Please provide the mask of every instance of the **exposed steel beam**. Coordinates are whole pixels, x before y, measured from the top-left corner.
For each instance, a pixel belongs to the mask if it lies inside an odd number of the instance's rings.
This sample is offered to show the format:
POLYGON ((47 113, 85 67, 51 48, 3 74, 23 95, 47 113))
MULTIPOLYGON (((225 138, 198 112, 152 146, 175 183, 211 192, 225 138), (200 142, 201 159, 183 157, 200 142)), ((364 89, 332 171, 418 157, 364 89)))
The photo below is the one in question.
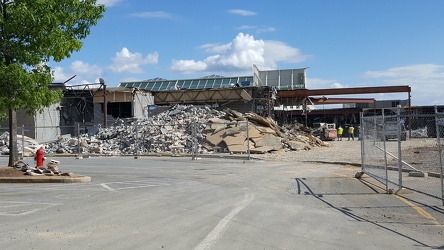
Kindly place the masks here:
POLYGON ((294 110, 284 111, 285 114, 290 115, 310 116, 327 115, 342 115, 359 114, 363 110, 359 108, 350 108, 348 109, 324 109, 312 110, 308 112, 301 110, 294 110))
POLYGON ((322 96, 331 95, 338 95, 361 94, 382 93, 411 92, 411 87, 407 85, 402 86, 395 86, 373 87, 369 87, 347 88, 320 89, 315 89, 311 90, 307 89, 295 90, 277 90, 277 96, 282 98, 299 97, 305 97, 319 95, 324 95, 322 96))
POLYGON ((315 97, 310 97, 310 101, 314 104, 336 104, 355 103, 374 103, 375 101, 375 99, 371 98, 333 98, 315 97))

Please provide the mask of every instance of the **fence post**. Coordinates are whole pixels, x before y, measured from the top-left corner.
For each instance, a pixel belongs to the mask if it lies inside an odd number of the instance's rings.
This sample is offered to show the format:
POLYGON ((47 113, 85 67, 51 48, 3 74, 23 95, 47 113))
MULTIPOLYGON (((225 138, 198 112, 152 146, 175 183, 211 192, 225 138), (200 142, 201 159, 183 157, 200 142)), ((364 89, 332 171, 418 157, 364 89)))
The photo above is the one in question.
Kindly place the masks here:
POLYGON ((78 146, 78 154, 77 159, 83 159, 83 157, 81 153, 81 145, 80 130, 80 123, 77 123, 77 130, 78 146))
POLYGON ((22 124, 22 130, 21 128, 22 138, 22 153, 20 159, 22 160, 24 159, 24 155, 25 151, 24 152, 25 148, 24 143, 25 143, 24 136, 24 129, 25 131, 24 126, 24 124, 22 124))
POLYGON ((365 127, 366 123, 364 119, 363 112, 360 112, 360 127, 359 132, 361 136, 360 135, 361 143, 361 171, 363 174, 365 170, 364 166, 365 158, 365 152, 364 148, 365 144, 365 127))
POLYGON ((400 111, 400 107, 398 107, 397 110, 397 133, 398 141, 397 139, 398 147, 398 165, 399 179, 399 183, 398 190, 401 190, 402 188, 402 158, 401 135, 400 111))
POLYGON ((439 122, 438 120, 440 116, 438 114, 437 106, 434 107, 435 115, 435 124, 436 128, 437 142, 439 157, 440 174, 441 186, 441 193, 442 205, 444 205, 444 186, 443 173, 442 154, 442 150, 440 140, 440 135, 439 122))
POLYGON ((139 153, 141 147, 142 149, 141 145, 140 138, 141 137, 139 133, 139 128, 138 124, 135 124, 135 140, 136 148, 135 146, 136 153, 135 151, 134 159, 138 159, 139 157, 139 153))
POLYGON ((247 119, 246 124, 247 133, 246 131, 247 140, 247 148, 248 160, 251 160, 250 147, 249 132, 249 122, 247 119))
MULTIPOLYGON (((388 175, 389 175, 388 171, 387 156, 386 142, 385 127, 385 109, 382 109, 382 138, 381 138, 383 141, 384 159, 385 177, 386 194, 387 193, 389 193, 388 181, 389 179, 388 175)), ((376 138, 377 140, 379 139, 377 138, 376 138)))
POLYGON ((191 150, 192 156, 192 160, 197 160, 197 155, 196 150, 197 152, 197 138, 196 123, 192 123, 191 125, 192 135, 192 146, 191 150))

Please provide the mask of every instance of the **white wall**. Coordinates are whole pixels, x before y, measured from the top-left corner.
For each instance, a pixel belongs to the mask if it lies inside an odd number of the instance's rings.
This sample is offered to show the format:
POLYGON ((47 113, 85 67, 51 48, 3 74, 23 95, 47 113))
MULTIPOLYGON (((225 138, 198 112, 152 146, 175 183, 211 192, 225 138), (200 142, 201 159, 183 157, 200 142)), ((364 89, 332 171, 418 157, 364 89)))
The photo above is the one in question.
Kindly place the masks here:
POLYGON ((60 104, 56 103, 49 107, 45 107, 42 113, 36 112, 36 115, 34 117, 35 134, 34 138, 40 143, 49 141, 56 140, 60 133, 60 112, 59 108, 60 104))
POLYGON ((154 97, 151 93, 143 92, 136 92, 134 96, 133 109, 133 117, 138 118, 147 118, 148 116, 148 108, 147 110, 148 105, 154 105, 154 97))

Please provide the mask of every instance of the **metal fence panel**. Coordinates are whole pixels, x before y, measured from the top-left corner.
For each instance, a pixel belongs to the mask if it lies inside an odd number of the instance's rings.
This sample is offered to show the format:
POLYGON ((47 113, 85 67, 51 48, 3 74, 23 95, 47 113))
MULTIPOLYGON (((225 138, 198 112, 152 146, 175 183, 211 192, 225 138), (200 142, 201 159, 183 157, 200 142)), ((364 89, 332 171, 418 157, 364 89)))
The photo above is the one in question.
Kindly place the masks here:
POLYGON ((387 191, 395 189, 398 184, 393 176, 398 172, 389 171, 388 165, 392 161, 392 157, 397 155, 397 147, 394 147, 394 144, 387 144, 385 140, 383 140, 383 132, 384 116, 375 116, 373 117, 365 117, 361 118, 362 148, 363 146, 362 155, 363 162, 362 166, 365 173, 379 181, 384 185, 387 191), (389 154, 385 153, 387 152, 392 152, 389 154))
POLYGON ((362 153, 362 171, 384 184, 387 192, 404 189, 408 189, 434 197, 442 200, 444 206, 444 192, 442 154, 442 137, 444 137, 444 113, 417 115, 400 115, 398 110, 398 114, 392 115, 384 115, 383 111, 381 115, 375 116, 367 116, 361 115, 362 153))

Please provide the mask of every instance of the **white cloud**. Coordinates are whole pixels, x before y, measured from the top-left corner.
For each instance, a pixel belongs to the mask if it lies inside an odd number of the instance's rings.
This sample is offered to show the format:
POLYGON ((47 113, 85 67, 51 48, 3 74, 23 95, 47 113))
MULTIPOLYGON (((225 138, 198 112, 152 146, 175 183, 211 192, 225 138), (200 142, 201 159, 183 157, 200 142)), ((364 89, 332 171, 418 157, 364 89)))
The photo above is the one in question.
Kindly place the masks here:
POLYGON ((344 88, 348 87, 348 86, 338 82, 339 81, 333 80, 328 80, 316 78, 307 78, 307 82, 306 84, 308 89, 320 89, 339 88, 344 88))
POLYGON ((273 65, 273 68, 275 68, 277 62, 298 63, 308 60, 310 56, 302 55, 298 48, 294 48, 282 42, 278 41, 265 41, 264 56, 267 60, 269 65, 273 65))
MULTIPOLYGON (((53 68, 53 72, 54 78, 53 82, 58 83, 62 83, 66 82, 65 84, 69 86, 75 85, 90 84, 93 82, 88 81, 84 79, 85 75, 89 76, 88 75, 80 72, 79 71, 75 72, 74 71, 72 66, 73 64, 78 66, 82 64, 80 63, 74 63, 76 62, 72 63, 70 67, 71 69, 70 73, 66 73, 64 68, 59 66, 53 68), (81 73, 79 75, 75 74, 77 73, 81 73)), ((93 83, 95 83, 99 82, 97 81, 93 83)), ((96 76, 98 76, 97 73, 96 76)), ((80 61, 75 61, 78 62, 80 61)))
POLYGON ((210 73, 251 71, 252 64, 256 64, 261 69, 275 69, 278 62, 301 62, 307 59, 307 56, 302 55, 298 49, 281 42, 275 41, 271 41, 255 40, 253 36, 247 34, 239 33, 231 42, 223 45, 217 44, 206 44, 199 47, 207 52, 216 54, 199 61, 191 60, 174 60, 171 69, 175 71, 184 73, 205 72, 210 73))
MULTIPOLYGON (((433 64, 418 64, 416 65, 411 65, 400 67, 395 67, 380 71, 368 71, 364 73, 364 77, 378 79, 385 85, 391 86, 406 85, 411 86, 412 105, 427 105, 444 104, 444 100, 442 96, 444 96, 444 90, 441 85, 444 81, 444 66, 433 64)), ((401 97, 403 99, 407 99, 407 97, 401 97)), ((405 96, 405 94, 400 95, 405 96)))
POLYGON ((257 33, 265 33, 272 32, 276 31, 276 28, 272 27, 267 27, 265 28, 261 28, 257 29, 257 33))
POLYGON ((96 83, 100 83, 99 82, 97 78, 96 81, 93 82, 83 79, 79 81, 75 84, 78 85, 87 85, 96 83))
POLYGON ((158 53, 156 52, 149 54, 145 57, 139 52, 131 53, 125 46, 121 51, 116 53, 116 56, 112 60, 112 65, 109 67, 115 72, 120 72, 139 73, 143 73, 141 66, 147 64, 158 64, 158 53))
POLYGON ((136 17, 141 18, 171 18, 174 16, 170 13, 169 13, 162 11, 157 11, 153 12, 146 12, 134 13, 130 15, 136 17))
POLYGON ((228 55, 221 57, 218 63, 225 66, 237 68, 242 68, 251 67, 253 63, 259 65, 263 64, 265 60, 263 56, 264 52, 264 46, 265 44, 263 40, 255 40, 253 36, 247 35, 242 34, 244 33, 239 33, 237 37, 233 41, 228 55))
POLYGON ((63 68, 59 66, 58 66, 52 69, 54 78, 53 82, 64 82, 73 76, 70 76, 65 73, 63 68))
POLYGON ((142 81, 147 79, 145 78, 139 78, 131 76, 126 76, 128 77, 124 77, 120 79, 120 82, 127 82, 142 81))
POLYGON ((99 83, 98 78, 103 76, 104 73, 103 68, 97 65, 91 65, 80 60, 76 60, 69 65, 69 67, 65 68, 58 66, 53 68, 54 82, 62 82, 69 81, 65 84, 69 86, 78 85, 99 83))
POLYGON ((247 30, 256 29, 259 27, 255 26, 244 25, 237 27, 236 28, 236 29, 241 30, 247 30))
POLYGON ((98 76, 102 75, 103 70, 99 66, 95 65, 90 65, 87 63, 77 60, 73 62, 72 62, 70 66, 70 68, 74 73, 89 76, 98 76))
POLYGON ((207 53, 223 53, 231 48, 231 43, 227 43, 229 44, 218 45, 220 44, 206 44, 199 46, 200 49, 204 49, 207 53))
POLYGON ((208 67, 206 63, 201 61, 187 60, 173 60, 173 63, 172 70, 179 71, 186 74, 190 74, 199 71, 206 71, 208 67))
POLYGON ((98 0, 97 2, 98 4, 102 4, 106 6, 107 7, 111 7, 116 5, 123 0, 98 0))
POLYGON ((421 64, 417 65, 412 65, 400 67, 391 68, 383 71, 368 71, 363 74, 367 77, 374 78, 379 78, 383 77, 390 78, 426 78, 428 79, 432 77, 434 78, 436 77, 442 79, 444 76, 444 66, 437 65, 433 64, 421 64))
POLYGON ((232 9, 228 11, 230 14, 234 14, 244 16, 250 16, 257 15, 257 13, 252 11, 239 9, 232 9))
POLYGON ((261 27, 255 26, 243 25, 235 28, 238 30, 255 30, 256 33, 265 33, 272 32, 276 31, 276 28, 272 27, 261 27))

